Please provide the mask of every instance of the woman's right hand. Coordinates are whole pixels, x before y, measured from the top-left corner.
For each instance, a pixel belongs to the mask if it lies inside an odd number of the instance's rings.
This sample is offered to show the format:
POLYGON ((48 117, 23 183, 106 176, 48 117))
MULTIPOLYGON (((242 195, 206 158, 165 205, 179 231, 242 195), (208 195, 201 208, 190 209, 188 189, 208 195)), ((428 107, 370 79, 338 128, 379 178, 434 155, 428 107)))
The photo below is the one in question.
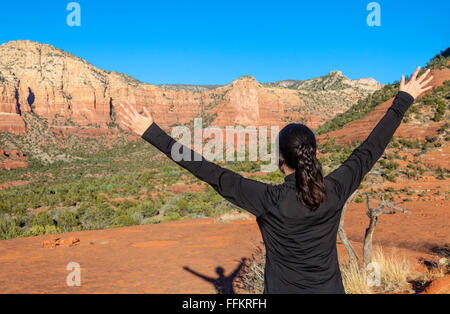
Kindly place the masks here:
POLYGON ((140 114, 135 107, 127 102, 127 106, 120 104, 123 110, 119 113, 123 120, 123 124, 132 131, 140 136, 142 136, 145 132, 153 123, 153 118, 149 111, 148 111, 146 107, 143 108, 144 112, 144 115, 140 114))
POLYGON ((415 100, 423 93, 434 87, 432 86, 427 86, 433 79, 432 74, 427 80, 427 76, 431 73, 429 69, 422 75, 418 78, 417 76, 421 68, 418 67, 415 72, 412 76, 408 83, 406 83, 404 75, 402 75, 400 86, 400 91, 406 92, 410 94, 415 100))

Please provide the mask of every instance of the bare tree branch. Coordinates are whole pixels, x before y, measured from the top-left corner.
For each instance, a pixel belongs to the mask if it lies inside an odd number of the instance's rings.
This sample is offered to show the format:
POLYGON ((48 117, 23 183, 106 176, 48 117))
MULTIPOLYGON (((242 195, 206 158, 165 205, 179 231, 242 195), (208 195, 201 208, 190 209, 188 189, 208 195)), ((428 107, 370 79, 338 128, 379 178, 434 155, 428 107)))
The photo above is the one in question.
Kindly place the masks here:
POLYGON ((364 269, 368 264, 372 262, 372 250, 373 252, 372 243, 373 235, 378 221, 378 217, 384 214, 394 214, 397 212, 401 212, 407 214, 412 213, 407 210, 397 206, 393 203, 385 200, 383 195, 382 200, 377 207, 373 208, 370 204, 369 196, 366 192, 366 202, 368 210, 367 214, 370 219, 369 227, 366 229, 364 241, 363 252, 363 265, 364 269), (383 209, 386 208, 384 207, 392 209, 390 210, 383 209))
POLYGON ((349 241, 346 235, 346 233, 344 227, 344 221, 347 207, 348 203, 350 203, 354 197, 356 193, 355 191, 348 199, 342 210, 341 215, 338 232, 340 238, 346 249, 349 256, 349 260, 351 264, 357 265, 359 259, 352 245, 349 241))

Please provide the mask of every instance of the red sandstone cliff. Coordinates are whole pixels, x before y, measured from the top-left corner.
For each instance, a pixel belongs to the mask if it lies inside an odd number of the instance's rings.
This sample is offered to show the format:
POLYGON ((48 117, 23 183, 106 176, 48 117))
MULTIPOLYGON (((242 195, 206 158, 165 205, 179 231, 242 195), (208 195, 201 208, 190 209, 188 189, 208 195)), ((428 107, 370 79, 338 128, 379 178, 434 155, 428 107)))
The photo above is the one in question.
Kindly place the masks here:
MULTIPOLYGON (((251 76, 244 76, 225 86, 151 85, 140 82, 124 74, 102 70, 80 58, 49 45, 28 41, 13 41, 0 46, 0 134, 6 132, 23 136, 17 141, 4 136, 0 140, 0 147, 4 150, 21 150, 34 157, 38 156, 45 161, 66 159, 57 152, 45 152, 39 146, 45 146, 51 151, 59 147, 66 147, 66 139, 75 134, 79 137, 114 140, 119 133, 119 129, 109 127, 111 122, 122 122, 116 120, 119 103, 128 101, 136 104, 139 111, 146 105, 161 126, 166 129, 171 126, 190 123, 194 118, 203 118, 203 124, 221 126, 283 126, 291 122, 301 122, 315 128, 338 113, 344 112, 360 98, 380 88, 379 84, 372 79, 350 80, 336 70, 327 75, 298 83, 294 86, 285 86, 283 82, 262 84, 251 76)), ((4 155, 2 168, 25 166, 25 160, 12 160, 4 155)))
MULTIPOLYGON (((13 41, 0 46, 0 132, 10 132, 18 134, 25 132, 26 125, 21 117, 22 113, 31 111, 53 124, 61 125, 61 121, 68 120, 79 126, 94 125, 105 127, 114 119, 116 107, 121 102, 128 101, 136 103, 139 109, 148 105, 157 120, 163 127, 190 122, 193 118, 204 116, 217 126, 234 125, 283 125, 290 121, 302 121, 315 127, 322 122, 345 110, 362 95, 360 88, 345 86, 343 93, 334 91, 329 95, 321 96, 321 101, 314 102, 302 100, 310 98, 298 90, 275 86, 265 86, 259 83, 251 76, 241 78, 228 85, 212 89, 202 89, 192 90, 162 87, 142 83, 120 73, 104 71, 73 55, 52 46, 29 41, 13 41)), ((364 83, 374 89, 380 88, 378 83, 370 81, 364 83)), ((337 79, 347 79, 340 74, 337 79)))

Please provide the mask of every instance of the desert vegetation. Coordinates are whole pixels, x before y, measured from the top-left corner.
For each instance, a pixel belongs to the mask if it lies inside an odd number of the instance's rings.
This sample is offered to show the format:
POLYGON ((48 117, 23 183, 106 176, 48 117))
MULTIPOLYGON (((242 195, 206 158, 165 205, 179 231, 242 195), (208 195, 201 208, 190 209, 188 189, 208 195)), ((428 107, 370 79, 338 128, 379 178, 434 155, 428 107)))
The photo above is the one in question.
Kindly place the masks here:
MULTIPOLYGON (((34 159, 28 168, 16 169, 10 171, 2 170, 0 182, 7 182, 21 180, 30 182, 26 185, 0 190, 0 239, 10 239, 18 237, 41 235, 75 231, 111 228, 141 224, 158 223, 171 220, 217 216, 227 212, 239 210, 227 202, 210 187, 206 187, 197 179, 165 157, 161 155, 150 145, 141 140, 122 145, 118 144, 111 148, 95 153, 88 154, 84 152, 71 162, 58 161, 47 163, 34 159), (177 184, 184 186, 184 191, 175 193, 166 188, 177 184), (198 186, 200 191, 189 191, 194 186, 198 186)), ((240 171, 252 172, 259 168, 251 162, 228 163, 228 166, 240 171)))

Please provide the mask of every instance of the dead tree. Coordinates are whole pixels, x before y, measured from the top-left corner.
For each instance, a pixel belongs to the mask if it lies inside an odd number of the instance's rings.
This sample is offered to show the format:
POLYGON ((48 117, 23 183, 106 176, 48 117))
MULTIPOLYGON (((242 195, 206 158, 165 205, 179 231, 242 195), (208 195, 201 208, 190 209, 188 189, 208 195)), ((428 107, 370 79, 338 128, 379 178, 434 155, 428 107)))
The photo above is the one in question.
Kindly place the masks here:
POLYGON ((342 210, 339 226, 338 232, 339 236, 347 251, 349 256, 349 260, 351 264, 357 266, 359 258, 354 249, 352 245, 349 241, 346 235, 346 233, 344 227, 344 222, 347 206, 352 200, 356 193, 355 191, 349 198, 344 206, 342 210))
MULTIPOLYGON (((394 214, 398 211, 407 214, 411 213, 403 208, 396 206, 401 203, 395 204, 385 200, 383 195, 382 200, 377 207, 372 207, 370 204, 369 196, 366 192, 366 202, 368 210, 367 214, 370 219, 369 226, 366 230, 365 233, 363 249, 363 261, 362 268, 365 269, 372 261, 372 253, 373 249, 372 242, 373 236, 378 219, 382 214, 394 214), (392 210, 386 210, 385 208, 388 208, 392 210)), ((349 256, 350 263, 357 266, 359 259, 352 245, 347 238, 344 226, 344 222, 347 206, 352 200, 356 192, 347 200, 347 201, 342 210, 338 232, 339 236, 345 247, 349 256)))
POLYGON ((376 225, 379 217, 383 214, 394 214, 398 211, 407 214, 411 214, 410 212, 402 208, 397 206, 399 203, 395 204, 385 200, 383 195, 382 200, 377 207, 372 207, 370 204, 369 196, 366 192, 366 202, 368 210, 367 214, 370 219, 369 227, 366 230, 364 239, 363 254, 363 267, 365 267, 372 262, 372 240, 376 225), (392 210, 386 210, 385 208, 388 208, 392 210))

